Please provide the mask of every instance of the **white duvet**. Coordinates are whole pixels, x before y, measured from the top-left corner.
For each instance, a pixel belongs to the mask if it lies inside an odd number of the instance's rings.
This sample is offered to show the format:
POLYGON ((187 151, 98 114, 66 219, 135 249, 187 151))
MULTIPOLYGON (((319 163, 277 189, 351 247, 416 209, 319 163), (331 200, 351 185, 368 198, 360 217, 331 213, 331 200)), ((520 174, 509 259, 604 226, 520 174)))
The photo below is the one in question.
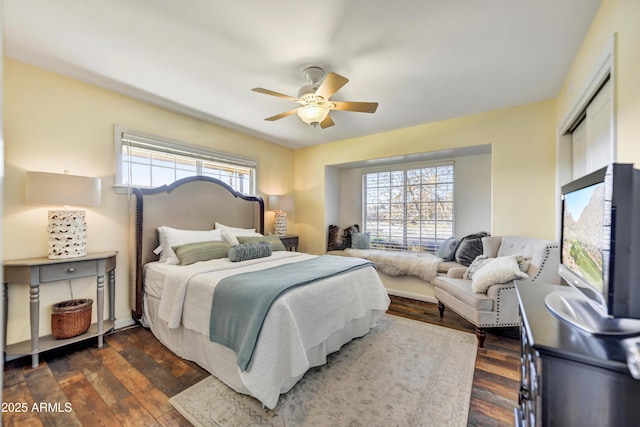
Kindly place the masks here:
MULTIPOLYGON (((263 325, 249 370, 243 372, 236 366, 240 378, 247 390, 269 408, 275 407, 280 393, 288 390, 293 385, 290 379, 300 377, 311 367, 308 352, 322 344, 333 334, 355 319, 371 318, 370 327, 385 312, 389 304, 389 298, 374 268, 364 268, 342 274, 288 291, 274 302, 263 325)), ((215 287, 223 277, 304 260, 315 256, 304 253, 277 251, 270 257, 236 263, 230 262, 228 258, 202 262, 187 266, 164 267, 164 281, 160 295, 158 315, 171 328, 182 326, 208 338, 211 303, 215 287)))

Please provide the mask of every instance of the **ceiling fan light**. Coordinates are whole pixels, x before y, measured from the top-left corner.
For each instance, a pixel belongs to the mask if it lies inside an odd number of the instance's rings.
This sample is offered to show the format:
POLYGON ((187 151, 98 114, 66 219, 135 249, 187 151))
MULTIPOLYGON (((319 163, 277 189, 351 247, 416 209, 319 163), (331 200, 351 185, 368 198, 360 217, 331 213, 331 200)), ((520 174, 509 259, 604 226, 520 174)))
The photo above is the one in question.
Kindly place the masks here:
POLYGON ((321 123, 327 116, 330 110, 327 106, 313 104, 297 108, 297 113, 301 120, 310 125, 321 123))

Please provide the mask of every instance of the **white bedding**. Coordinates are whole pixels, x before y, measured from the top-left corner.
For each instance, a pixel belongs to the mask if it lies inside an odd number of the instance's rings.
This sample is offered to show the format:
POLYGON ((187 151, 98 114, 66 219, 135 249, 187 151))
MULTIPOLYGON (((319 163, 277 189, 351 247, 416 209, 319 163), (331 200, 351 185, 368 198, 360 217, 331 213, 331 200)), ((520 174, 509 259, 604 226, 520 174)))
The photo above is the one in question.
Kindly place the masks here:
POLYGON ((190 266, 170 266, 153 262, 145 266, 145 318, 158 338, 180 356, 197 362, 237 391, 253 395, 269 408, 275 407, 280 393, 287 392, 309 368, 325 362, 325 356, 353 338, 366 334, 388 307, 390 300, 374 268, 363 268, 293 289, 278 298, 271 308, 262 328, 250 369, 243 373, 235 363, 235 356, 231 350, 209 341, 209 321, 211 302, 216 284, 223 278, 230 275, 308 259, 315 256, 302 253, 281 251, 269 257, 232 264, 227 258, 197 263, 190 266), (204 354, 203 347, 211 350, 210 354, 204 354))

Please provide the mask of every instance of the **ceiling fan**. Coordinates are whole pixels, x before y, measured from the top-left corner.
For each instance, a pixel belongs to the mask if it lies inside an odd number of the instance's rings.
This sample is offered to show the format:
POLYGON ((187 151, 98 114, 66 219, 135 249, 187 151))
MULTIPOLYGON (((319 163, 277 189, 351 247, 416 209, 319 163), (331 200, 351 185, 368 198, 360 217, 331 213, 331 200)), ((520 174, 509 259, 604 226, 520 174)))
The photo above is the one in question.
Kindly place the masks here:
POLYGON ((305 68, 303 75, 311 83, 304 86, 299 90, 297 98, 261 88, 254 88, 253 91, 283 98, 299 103, 301 107, 264 119, 268 121, 274 121, 296 113, 305 123, 315 127, 319 124, 322 129, 335 125, 328 113, 332 110, 373 113, 377 110, 378 102, 358 102, 332 101, 328 99, 333 95, 350 80, 344 77, 332 72, 326 74, 322 68, 315 66, 305 68))

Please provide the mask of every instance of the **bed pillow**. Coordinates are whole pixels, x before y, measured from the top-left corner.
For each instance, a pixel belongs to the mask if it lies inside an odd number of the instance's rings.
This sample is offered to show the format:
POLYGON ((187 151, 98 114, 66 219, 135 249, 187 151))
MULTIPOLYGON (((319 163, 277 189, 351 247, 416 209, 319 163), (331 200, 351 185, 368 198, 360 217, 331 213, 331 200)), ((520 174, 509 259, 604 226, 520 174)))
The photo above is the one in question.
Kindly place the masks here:
POLYGON ((180 265, 189 265, 201 261, 205 261, 215 259, 226 258, 231 245, 225 241, 207 241, 203 242, 190 243, 182 245, 172 247, 178 259, 180 265))
POLYGON ((260 241, 258 242, 254 242, 242 243, 231 247, 228 251, 228 256, 231 262, 237 262, 271 256, 272 252, 272 247, 270 243, 266 241, 260 241))
POLYGON ((223 232, 227 232, 235 236, 263 236, 259 233, 253 228, 243 228, 227 226, 221 223, 215 222, 215 229, 223 232))
POLYGON ((173 246, 177 246, 189 243, 193 243, 207 241, 223 241, 222 230, 183 230, 165 226, 158 227, 159 247, 160 253, 159 262, 170 264, 179 264, 179 260, 172 248, 173 246))
POLYGON ((271 244, 273 251, 286 251, 286 248, 280 239, 277 235, 268 235, 266 236, 237 236, 237 241, 238 239, 239 244, 255 242, 267 242, 271 244))
POLYGON ((529 276, 521 271, 515 256, 502 257, 494 258, 485 264, 473 274, 472 285, 473 292, 478 293, 485 293, 490 286, 496 284, 505 283, 518 278, 527 279, 529 276))

